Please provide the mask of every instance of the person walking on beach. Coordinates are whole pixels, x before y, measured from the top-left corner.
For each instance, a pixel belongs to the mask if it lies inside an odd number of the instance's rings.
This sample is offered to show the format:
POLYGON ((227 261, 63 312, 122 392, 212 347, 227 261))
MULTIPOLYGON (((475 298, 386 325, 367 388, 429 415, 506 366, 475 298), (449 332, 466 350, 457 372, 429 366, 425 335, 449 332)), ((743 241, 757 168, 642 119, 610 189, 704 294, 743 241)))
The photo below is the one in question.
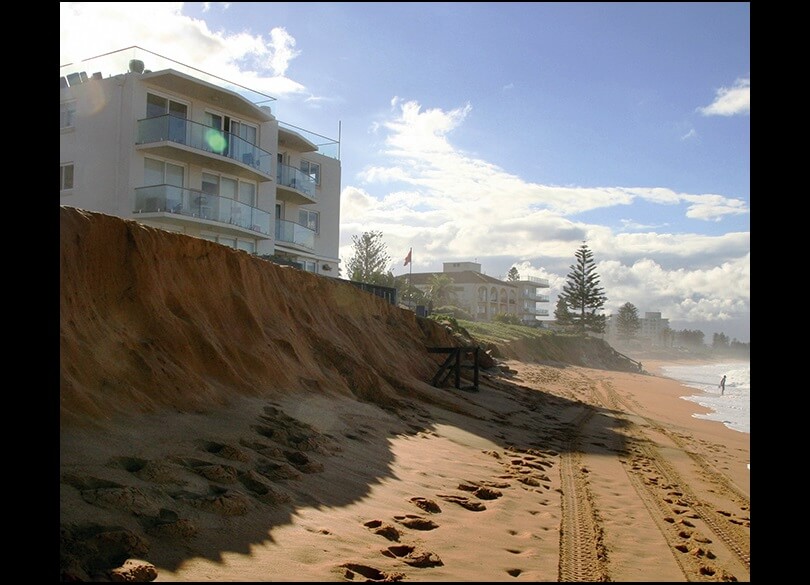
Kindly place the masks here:
POLYGON ((718 387, 721 389, 721 395, 725 394, 724 393, 726 380, 726 375, 723 375, 718 387))

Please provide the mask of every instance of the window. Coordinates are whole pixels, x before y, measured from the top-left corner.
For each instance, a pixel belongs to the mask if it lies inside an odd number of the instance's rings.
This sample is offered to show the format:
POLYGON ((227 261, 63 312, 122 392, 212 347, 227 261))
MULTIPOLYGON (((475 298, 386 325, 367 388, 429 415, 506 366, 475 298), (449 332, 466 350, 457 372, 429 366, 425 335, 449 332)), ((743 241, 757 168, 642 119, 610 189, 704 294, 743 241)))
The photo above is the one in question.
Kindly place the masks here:
POLYGON ((320 185, 320 165, 306 160, 302 160, 300 164, 300 170, 304 173, 311 177, 314 181, 316 185, 320 185))
POLYGON ((168 120, 168 129, 169 139, 174 142, 182 143, 186 143, 186 122, 188 109, 187 105, 155 94, 147 93, 147 118, 151 118, 161 116, 168 114, 171 116, 168 120))
POLYGON ((60 165, 60 191, 70 190, 73 189, 74 183, 74 165, 70 163, 60 165))
POLYGON ((208 195, 214 195, 231 199, 244 203, 252 207, 256 207, 256 201, 257 183, 244 181, 217 174, 203 171, 202 176, 201 190, 208 195))
POLYGON ((204 172, 202 175, 201 189, 205 194, 210 195, 218 195, 220 187, 220 176, 209 173, 204 172))
POLYGON ((319 212, 305 210, 301 209, 303 210, 299 210, 299 224, 312 229, 315 233, 319 233, 319 212))
POLYGON ((148 92, 147 97, 147 109, 146 114, 148 118, 160 116, 168 114, 181 118, 186 119, 188 108, 186 104, 165 98, 148 92))
POLYGON ((143 205, 142 209, 152 211, 170 210, 174 212, 181 212, 188 203, 184 191, 184 167, 156 159, 144 158, 144 187, 165 185, 164 189, 151 189, 147 199, 139 203, 139 207, 143 205))
POLYGON ((178 165, 154 159, 144 158, 144 186, 161 185, 165 184, 183 188, 184 183, 184 168, 178 165))
POLYGON ((237 241, 237 249, 245 251, 255 255, 255 242, 247 240, 239 239, 237 241))
POLYGON ((230 248, 236 249, 236 240, 237 239, 223 236, 219 236, 218 241, 219 243, 226 246, 230 248))
POLYGON ((60 128, 70 128, 74 127, 76 112, 76 101, 71 101, 69 102, 60 103, 60 128))
POLYGON ((205 112, 206 125, 219 131, 219 134, 213 134, 209 141, 209 146, 214 153, 225 155, 251 165, 255 156, 254 147, 257 143, 258 130, 257 126, 233 119, 229 116, 222 114, 210 112, 205 112), (241 139, 237 140, 223 134, 228 133, 241 139))
POLYGON ((235 135, 243 139, 251 145, 257 145, 257 127, 243 122, 232 120, 230 126, 230 132, 235 135))

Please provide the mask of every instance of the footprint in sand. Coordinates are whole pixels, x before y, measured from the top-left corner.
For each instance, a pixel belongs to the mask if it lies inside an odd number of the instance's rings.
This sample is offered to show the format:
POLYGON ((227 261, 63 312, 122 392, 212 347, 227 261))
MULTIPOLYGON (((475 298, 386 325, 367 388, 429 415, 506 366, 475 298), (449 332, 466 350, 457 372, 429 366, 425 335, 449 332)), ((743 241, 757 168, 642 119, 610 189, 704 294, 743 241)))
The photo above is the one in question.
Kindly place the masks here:
POLYGON ((404 578, 404 574, 395 572, 387 573, 373 567, 356 563, 345 563, 339 566, 344 569, 343 575, 346 580, 354 580, 356 573, 371 581, 381 581, 385 582, 400 581, 404 578))
POLYGON ((469 510, 474 511, 481 511, 486 510, 486 506, 480 502, 473 501, 466 497, 453 495, 439 494, 438 497, 450 502, 456 503, 469 510))
POLYGON ((244 462, 251 462, 251 456, 243 450, 231 445, 215 442, 207 441, 202 444, 201 449, 206 452, 226 459, 244 462))
MULTIPOLYGON (((499 490, 491 487, 481 485, 459 484, 458 487, 459 490, 472 492, 477 498, 484 500, 493 500, 502 497, 503 493, 499 490)), ((509 487, 509 484, 504 482, 497 484, 502 487, 509 487)))
POLYGON ((408 545, 400 545, 396 546, 391 546, 381 551, 382 554, 391 558, 400 558, 407 564, 417 567, 423 567, 442 566, 443 563, 437 554, 423 550, 417 550, 416 547, 408 545))
POLYGON ((400 533, 394 525, 386 524, 379 520, 372 520, 364 523, 364 525, 375 533, 384 537, 391 541, 399 541, 400 533))
POLYGON ((437 528, 440 526, 433 521, 417 515, 408 514, 406 515, 393 516, 395 520, 406 527, 418 530, 432 530, 437 528))
POLYGON ((418 507, 427 512, 432 513, 441 513, 441 509, 435 501, 431 500, 421 497, 413 497, 409 499, 418 507))

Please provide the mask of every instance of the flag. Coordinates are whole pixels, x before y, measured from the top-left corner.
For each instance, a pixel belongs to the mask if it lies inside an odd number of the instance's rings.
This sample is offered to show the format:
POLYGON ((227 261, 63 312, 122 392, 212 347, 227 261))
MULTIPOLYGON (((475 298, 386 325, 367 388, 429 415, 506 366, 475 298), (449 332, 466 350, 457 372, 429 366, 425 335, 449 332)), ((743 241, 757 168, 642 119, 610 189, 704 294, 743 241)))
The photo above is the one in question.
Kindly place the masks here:
POLYGON ((404 266, 407 266, 412 260, 412 248, 411 248, 405 258, 404 262, 404 266))

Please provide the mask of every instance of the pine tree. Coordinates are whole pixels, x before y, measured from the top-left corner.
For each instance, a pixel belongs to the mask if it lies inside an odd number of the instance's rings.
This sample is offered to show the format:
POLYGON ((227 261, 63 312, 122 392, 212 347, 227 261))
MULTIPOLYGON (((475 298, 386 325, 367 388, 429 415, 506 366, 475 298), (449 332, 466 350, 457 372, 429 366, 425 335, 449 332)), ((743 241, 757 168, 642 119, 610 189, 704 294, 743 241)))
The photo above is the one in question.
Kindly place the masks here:
POLYGON ((382 240, 383 232, 375 231, 369 231, 352 237, 354 254, 347 264, 347 269, 350 280, 370 284, 385 286, 393 286, 394 276, 388 269, 391 259, 387 252, 387 247, 382 240))
POLYGON ((518 281, 520 280, 520 276, 518 271, 516 267, 512 266, 508 272, 507 276, 507 280, 511 282, 518 281))
POLYGON ((583 336, 588 332, 601 333, 605 332, 606 320, 605 314, 596 313, 604 307, 607 300, 604 290, 599 286, 601 280, 595 270, 595 263, 593 259, 593 254, 584 242, 575 254, 577 260, 576 264, 570 266, 571 270, 567 277, 567 283, 563 286, 563 291, 559 296, 570 310, 571 321, 578 331, 583 336))
POLYGON ((568 308, 568 306, 565 300, 562 296, 559 296, 555 308, 554 316, 557 325, 563 329, 569 328, 572 324, 571 314, 568 308))
POLYGON ((641 322, 638 316, 638 310, 633 304, 628 302, 623 305, 619 310, 617 316, 616 327, 619 338, 623 340, 629 340, 634 338, 641 327, 641 322))

